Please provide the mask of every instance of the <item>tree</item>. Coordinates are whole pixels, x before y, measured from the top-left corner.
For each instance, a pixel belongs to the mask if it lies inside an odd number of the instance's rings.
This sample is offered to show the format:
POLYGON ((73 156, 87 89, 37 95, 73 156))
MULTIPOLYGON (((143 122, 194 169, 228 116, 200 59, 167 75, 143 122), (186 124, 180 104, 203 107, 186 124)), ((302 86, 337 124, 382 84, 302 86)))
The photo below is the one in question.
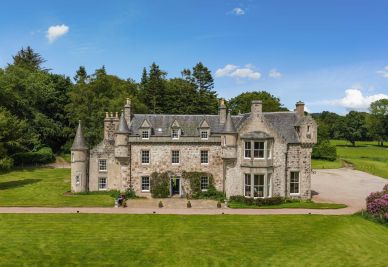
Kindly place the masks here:
POLYGON ((165 71, 161 70, 159 66, 154 63, 150 67, 149 73, 147 76, 147 72, 143 70, 141 96, 144 103, 153 113, 162 113, 169 108, 164 105, 164 103, 166 80, 165 78, 167 74, 165 71))
POLYGON ((39 53, 34 52, 32 48, 28 45, 26 49, 22 48, 14 57, 13 55, 13 65, 25 68, 32 70, 43 70, 41 66, 45 61, 39 53))
POLYGON ((228 103, 229 107, 232 111, 233 114, 238 114, 239 112, 244 113, 249 113, 251 108, 251 102, 254 100, 261 100, 263 103, 263 111, 265 112, 284 111, 288 110, 281 104, 280 99, 265 91, 255 91, 253 92, 246 92, 239 95, 231 99, 228 103))
POLYGON ((369 110, 370 111, 370 115, 367 121, 368 128, 371 135, 378 141, 381 146, 383 146, 384 141, 388 141, 388 99, 381 99, 371 103, 369 110))
POLYGON ((77 84, 83 84, 87 83, 90 77, 88 75, 84 66, 80 66, 78 70, 76 72, 76 76, 75 74, 74 79, 77 84))
POLYGON ((319 125, 318 131, 318 135, 319 133, 320 128, 325 128, 325 131, 326 129, 328 135, 328 139, 333 139, 338 138, 339 135, 337 127, 337 122, 340 118, 341 116, 335 113, 327 111, 323 111, 323 112, 316 116, 315 117, 319 125))
POLYGON ((218 102, 217 95, 215 91, 213 91, 214 87, 214 82, 213 78, 209 69, 200 62, 199 62, 190 70, 185 68, 181 73, 183 78, 195 86, 197 93, 197 97, 190 100, 194 102, 196 108, 194 113, 201 114, 216 114, 218 109, 218 102))
POLYGON ((343 119, 339 120, 341 131, 342 138, 343 138, 348 141, 354 146, 355 146, 355 142, 359 140, 365 140, 367 136, 366 117, 366 113, 354 111, 350 111, 343 119))

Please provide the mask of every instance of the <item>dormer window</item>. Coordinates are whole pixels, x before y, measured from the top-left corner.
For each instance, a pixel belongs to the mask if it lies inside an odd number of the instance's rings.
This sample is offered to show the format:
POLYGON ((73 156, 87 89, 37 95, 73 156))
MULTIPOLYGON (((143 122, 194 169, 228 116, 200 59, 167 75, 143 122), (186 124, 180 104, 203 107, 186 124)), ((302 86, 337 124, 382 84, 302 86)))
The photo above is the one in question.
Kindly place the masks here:
POLYGON ((142 130, 142 131, 141 135, 142 139, 149 139, 149 130, 142 130))
POLYGON ((201 139, 206 140, 208 139, 208 131, 206 130, 201 130, 200 135, 201 139))
POLYGON ((179 139, 180 132, 179 129, 172 129, 172 139, 179 139))

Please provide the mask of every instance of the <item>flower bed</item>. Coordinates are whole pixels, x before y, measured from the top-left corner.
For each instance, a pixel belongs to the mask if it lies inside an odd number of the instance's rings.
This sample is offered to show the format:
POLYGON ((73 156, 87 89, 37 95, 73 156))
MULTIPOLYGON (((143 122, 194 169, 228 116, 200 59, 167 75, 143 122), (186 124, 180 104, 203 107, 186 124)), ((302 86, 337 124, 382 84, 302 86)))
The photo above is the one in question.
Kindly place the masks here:
POLYGON ((379 221, 379 222, 388 224, 388 184, 386 184, 383 188, 383 190, 378 192, 374 192, 369 195, 366 199, 366 203, 367 211, 368 215, 372 216, 375 220, 379 221))

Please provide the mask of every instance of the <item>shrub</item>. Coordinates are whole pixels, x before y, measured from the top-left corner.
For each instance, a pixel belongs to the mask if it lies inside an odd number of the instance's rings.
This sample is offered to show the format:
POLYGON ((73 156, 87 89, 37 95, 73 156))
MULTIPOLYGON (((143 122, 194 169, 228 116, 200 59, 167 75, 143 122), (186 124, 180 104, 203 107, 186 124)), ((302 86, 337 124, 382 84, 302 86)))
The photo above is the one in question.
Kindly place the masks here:
POLYGON ((385 192, 388 192, 388 184, 386 184, 383 188, 384 193, 385 192))
POLYGON ((31 151, 27 152, 16 153, 13 157, 14 160, 16 165, 29 164, 46 164, 55 161, 55 157, 50 147, 44 147, 34 152, 31 151))
POLYGON ((388 223, 388 185, 383 186, 383 191, 379 192, 374 192, 372 193, 366 198, 367 214, 371 216, 377 221, 383 223, 388 223))
POLYGON ((6 157, 0 159, 0 171, 5 171, 10 170, 13 166, 14 162, 12 158, 6 157))
POLYGON ((278 196, 276 196, 268 198, 255 198, 240 196, 231 196, 230 199, 231 202, 234 202, 249 205, 261 206, 274 205, 278 205, 285 202, 285 198, 278 196))
POLYGON ((329 141, 323 141, 313 147, 312 154, 312 158, 317 159, 322 159, 332 161, 336 160, 337 156, 336 150, 336 146, 332 145, 331 145, 329 141))
POLYGON ((384 194, 384 192, 372 192, 366 199, 366 201, 367 205, 371 203, 377 199, 380 199, 384 194))
POLYGON ((189 181, 190 185, 190 188, 191 192, 189 192, 188 197, 190 197, 194 199, 212 199, 222 201, 225 199, 225 195, 223 192, 217 191, 214 185, 214 179, 212 175, 212 174, 204 172, 183 172, 182 174, 182 178, 189 181), (205 177, 204 176, 208 177, 209 181, 208 189, 206 191, 202 191, 201 188, 201 177, 205 177))
POLYGON ((170 193, 169 187, 170 185, 170 176, 168 172, 160 173, 155 172, 151 174, 151 193, 152 197, 157 198, 165 198, 169 197, 170 193))

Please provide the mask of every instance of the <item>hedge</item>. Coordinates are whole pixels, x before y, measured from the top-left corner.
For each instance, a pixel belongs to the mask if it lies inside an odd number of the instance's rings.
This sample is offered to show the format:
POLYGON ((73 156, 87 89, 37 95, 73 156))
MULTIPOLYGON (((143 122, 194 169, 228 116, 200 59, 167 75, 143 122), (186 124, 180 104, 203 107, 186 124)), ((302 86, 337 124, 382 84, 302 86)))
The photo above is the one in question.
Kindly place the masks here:
POLYGON ((332 161, 336 160, 337 157, 336 148, 333 144, 332 146, 329 141, 324 141, 320 143, 313 147, 312 156, 312 158, 317 159, 322 159, 332 161))
POLYGON ((50 147, 44 147, 35 152, 29 151, 31 152, 23 152, 15 154, 12 156, 15 163, 15 165, 30 164, 46 164, 55 161, 55 157, 50 147))
POLYGON ((248 205, 264 206, 271 205, 278 205, 283 203, 286 202, 286 199, 282 197, 278 196, 276 196, 268 198, 254 198, 242 196, 238 195, 239 196, 231 196, 229 200, 232 202, 240 203, 248 205))

